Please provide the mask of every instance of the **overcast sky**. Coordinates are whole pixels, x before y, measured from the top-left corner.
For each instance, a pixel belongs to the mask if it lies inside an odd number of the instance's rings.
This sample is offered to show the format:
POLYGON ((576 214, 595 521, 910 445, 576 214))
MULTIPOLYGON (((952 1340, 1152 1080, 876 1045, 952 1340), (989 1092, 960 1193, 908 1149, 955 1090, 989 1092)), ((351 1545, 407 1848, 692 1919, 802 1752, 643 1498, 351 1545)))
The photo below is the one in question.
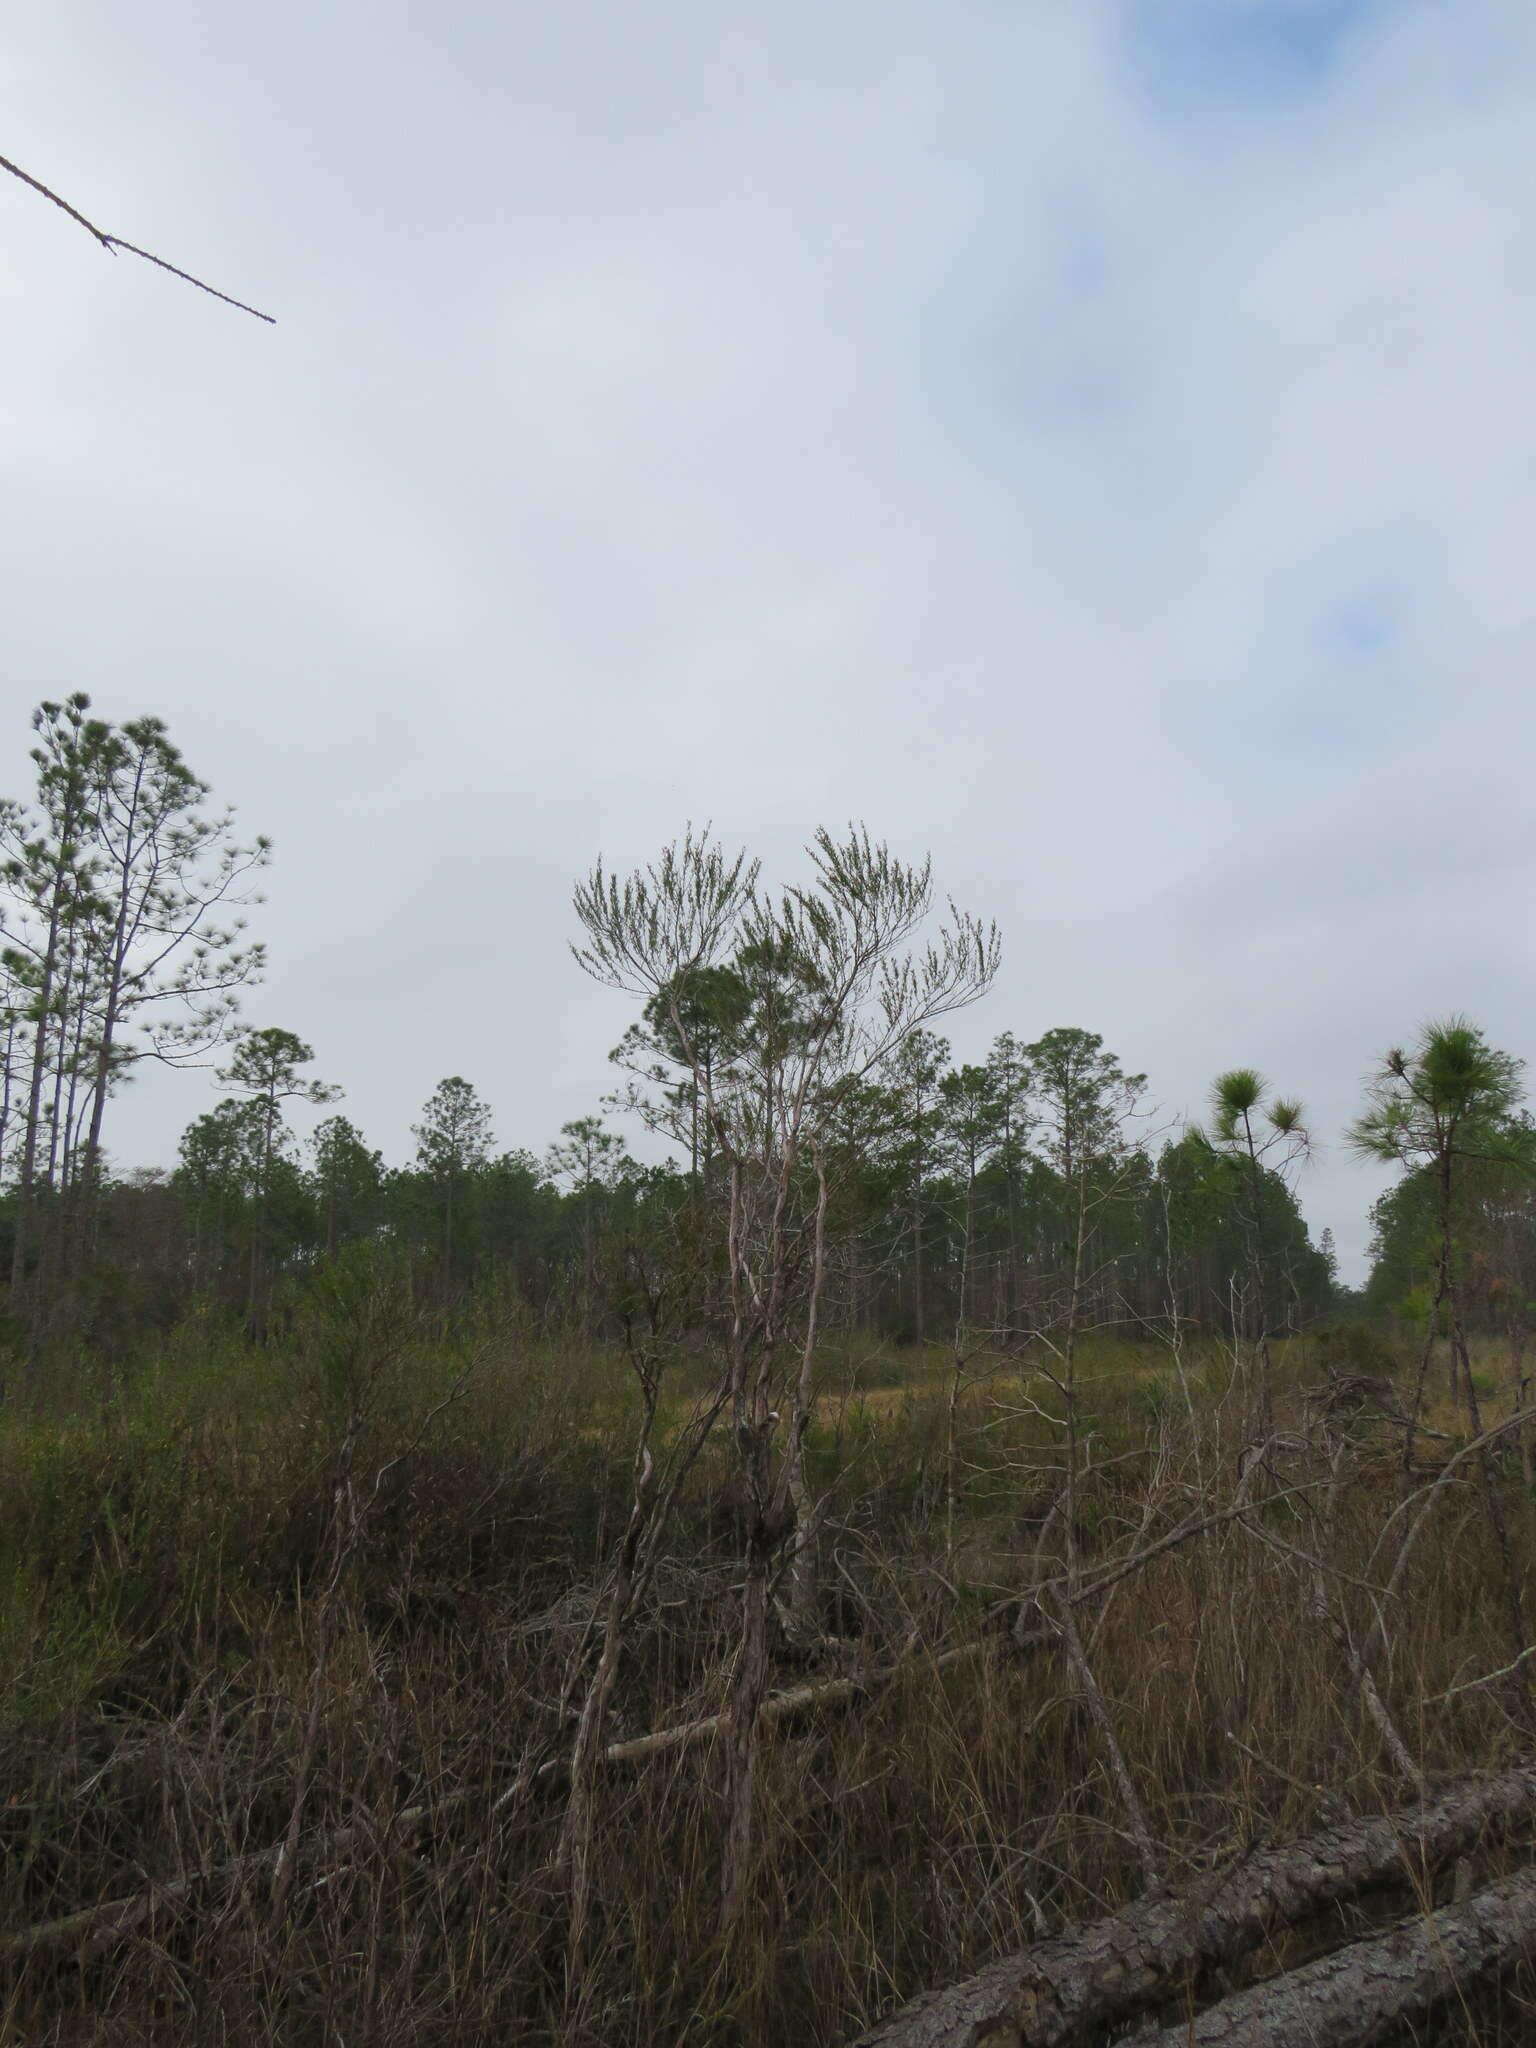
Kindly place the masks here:
MULTIPOLYGON (((599 852, 623 867, 703 818, 787 875, 814 826, 859 818, 1005 932, 999 987, 952 1030, 958 1054, 1064 1023, 1099 1030, 1172 1115, 1198 1111, 1215 1070, 1254 1063, 1306 1101, 1318 1142, 1301 1197, 1358 1274, 1375 1181, 1337 1143, 1373 1059, 1430 1015, 1465 1008, 1511 1051, 1533 1056, 1532 636, 1536 597, 1536 11, 1527 0, 652 0, 109 4, 17 2, 10 15, 0 148, 102 224, 279 316, 265 327, 90 239, 13 179, 0 180, 6 790, 23 791, 31 704, 82 687, 107 717, 160 713, 196 770, 277 846, 259 925, 272 965, 247 1014, 301 1032, 370 1141, 402 1160, 419 1105, 444 1073, 466 1074, 492 1102, 499 1141, 538 1149, 613 1084, 605 1056, 631 1015, 570 963, 570 882, 599 852)), ((119 1164, 165 1163, 213 1084, 194 1074, 138 1085, 115 1106, 109 1138, 119 1164)))

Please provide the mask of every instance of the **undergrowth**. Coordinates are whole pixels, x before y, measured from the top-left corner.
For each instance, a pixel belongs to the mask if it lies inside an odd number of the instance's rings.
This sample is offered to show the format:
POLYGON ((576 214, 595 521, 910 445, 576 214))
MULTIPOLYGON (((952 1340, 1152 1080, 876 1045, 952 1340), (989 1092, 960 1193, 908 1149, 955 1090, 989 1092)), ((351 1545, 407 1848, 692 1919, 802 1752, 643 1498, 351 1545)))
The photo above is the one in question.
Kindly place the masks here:
MULTIPOLYGON (((595 1614, 628 1508, 637 1402, 621 1352, 542 1338, 494 1317, 429 1328, 369 1289, 314 1304, 262 1350, 194 1324, 108 1383, 53 1359, 32 1403, 0 1410, 0 1921, 14 1932, 191 1875, 202 1879, 283 1838, 299 1791, 306 1839, 357 1829, 349 1854, 308 1864, 278 1909, 267 1876, 215 1883, 152 1933, 93 1949, 84 1935, 8 1965, 0 2005, 7 2040, 72 2042, 722 2044, 841 2041, 889 2006, 1066 1920, 1097 1915, 1139 1888, 1138 1860, 1080 1684, 1028 1604, 1060 1485, 1054 1390, 1031 1353, 966 1358, 839 1337, 824 1346, 809 1472, 832 1506, 822 1548, 827 1624, 849 1671, 901 1668, 896 1682, 849 1710, 785 1726, 768 1750, 751 1914, 721 1933, 722 1773, 708 1743, 602 1777, 592 1940, 572 1973, 552 1865, 560 1802, 507 1790, 565 1746, 595 1614), (366 1508, 355 1544, 337 1546, 337 1503, 348 1485, 366 1508), (965 1642, 978 1654, 940 1668, 936 1651, 965 1642)), ((1411 1356, 1375 1335, 1292 1343, 1279 1359, 1280 1419, 1262 1511, 1166 1549, 1087 1612, 1092 1666, 1170 1878, 1212 1870, 1258 1838, 1302 1832, 1335 1802, 1377 1811, 1411 1796, 1351 1682, 1295 1556, 1318 1554, 1352 1639, 1370 1643, 1399 1481, 1391 1422, 1355 1413, 1332 1441, 1340 1479, 1330 1492, 1306 1396, 1332 1370, 1411 1376, 1411 1356)), ((1449 1483, 1373 1653, 1382 1694, 1421 1771, 1487 1770, 1530 1749, 1530 1703, 1517 1679, 1482 1683, 1514 1656, 1502 1568, 1471 1462, 1449 1483)), ((1101 1339, 1079 1360, 1084 1464, 1073 1547, 1084 1571, 1233 1496, 1247 1439, 1228 1352, 1101 1339)), ((732 1657, 738 1523, 724 1441, 692 1470, 619 1675, 609 1732, 616 1740, 718 1709, 732 1657)), ((1512 1443, 1492 1461, 1520 1583, 1529 1573, 1536 1523, 1512 1443)), ((658 1450, 704 1392, 708 1360, 686 1356, 665 1384, 658 1450)), ((1450 1403, 1437 1399, 1417 1486, 1459 1448, 1450 1403)), ((1486 1423, 1509 1411, 1493 1352, 1477 1361, 1486 1423)), ((1519 1988, 1484 2020, 1485 2038, 1520 2038, 1519 1988)), ((808 1675, 784 1650, 783 1683, 808 1675)))

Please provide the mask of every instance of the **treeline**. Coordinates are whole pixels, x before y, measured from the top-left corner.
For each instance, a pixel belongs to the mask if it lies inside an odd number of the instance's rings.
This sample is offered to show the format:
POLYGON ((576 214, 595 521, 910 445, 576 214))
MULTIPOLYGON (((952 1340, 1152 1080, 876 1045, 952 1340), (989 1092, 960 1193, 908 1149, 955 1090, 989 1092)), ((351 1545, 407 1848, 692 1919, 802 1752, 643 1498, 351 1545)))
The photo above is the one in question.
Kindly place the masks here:
MULTIPOLYGON (((195 1300, 219 1303, 261 1325, 285 1284, 350 1244, 388 1244, 409 1262, 419 1296, 450 1302, 488 1291, 514 1295, 532 1311, 613 1335, 639 1264, 655 1268, 689 1235, 697 1245, 724 1195, 720 1163, 705 1150, 687 1164, 640 1164, 602 1116, 569 1122, 546 1153, 497 1149, 489 1107, 463 1077, 446 1077, 420 1112, 412 1161, 392 1167, 343 1113, 328 1115, 301 1144, 284 1113, 291 1102, 328 1103, 334 1091, 303 1076, 312 1051, 290 1033, 268 1029, 244 1034, 227 1069, 232 1093, 186 1129, 174 1171, 135 1174, 104 1189, 92 1299, 101 1310, 173 1321, 195 1300)), ((947 1338, 958 1322, 1022 1339, 1055 1317, 1070 1265, 1080 1170, 1069 1149, 1117 1095, 1128 1109, 1137 1086, 1092 1033, 1060 1029, 1027 1046, 1004 1034, 982 1066, 952 1066, 943 1039, 922 1033, 892 1079, 865 1088, 837 1179, 825 1315, 832 1325, 869 1327, 903 1339, 947 1338)), ((1081 1313, 1099 1325, 1159 1322, 1170 1315, 1224 1331, 1297 1328, 1331 1306, 1334 1282, 1330 1248, 1313 1246, 1287 1178, 1261 1165, 1257 1181, 1236 1172, 1233 1157, 1190 1133, 1153 1149, 1130 1140, 1128 1121, 1087 1165, 1093 1236, 1079 1279, 1081 1313), (1250 1286, 1255 1239, 1274 1280, 1272 1300, 1261 1301, 1250 1286)))
MULTIPOLYGON (((809 1230, 804 1177, 824 1169, 824 1321, 926 1342, 969 1327, 1016 1341, 1061 1324, 1185 1325, 1258 1341, 1302 1326, 1341 1303, 1329 1232, 1313 1244, 1294 1191, 1308 1140, 1301 1112, 1245 1069, 1219 1077, 1205 1127, 1159 1128, 1145 1086, 1091 1031, 1061 1027, 1029 1042, 1004 1031, 981 1062, 957 1065, 935 1023, 960 1002, 946 996, 872 1058, 827 1061, 821 1042, 838 968, 815 930, 786 927, 657 984, 613 1055, 622 1085, 542 1153, 498 1148, 488 1106, 462 1076, 447 1076, 419 1112, 414 1157, 390 1165, 345 1115, 334 1111, 301 1143, 288 1114, 296 1104, 331 1108, 342 1090, 312 1076, 313 1052, 294 1032, 244 1025, 236 1007, 264 966, 241 913, 270 844, 241 838, 154 717, 109 725, 78 695, 35 712, 32 799, 0 803, 0 1262, 12 1328, 113 1332, 176 1320, 195 1303, 227 1309, 261 1332, 291 1283, 351 1244, 384 1245, 409 1266, 419 1296, 448 1303, 492 1291, 601 1335, 622 1327, 641 1271, 655 1271, 684 1244, 700 1322, 724 1312, 710 1268, 722 1269, 730 1174, 780 1157, 784 1075, 814 1041, 824 1097, 813 1106, 816 1148, 796 1156, 794 1212, 809 1230), (185 1130, 173 1168, 113 1174, 106 1149, 112 1100, 144 1060, 215 1067, 223 1098, 185 1130), (613 1120, 650 1134, 636 1160, 613 1120)), ((1536 1217, 1514 1061, 1477 1128, 1499 1142, 1456 1158, 1453 1284, 1468 1326, 1519 1327, 1536 1292, 1536 1217)), ((1370 1308, 1427 1317, 1446 1288, 1439 1153, 1390 1150, 1404 1177, 1377 1206, 1370 1308)), ((965 1002, 992 978, 978 951, 965 1002)))

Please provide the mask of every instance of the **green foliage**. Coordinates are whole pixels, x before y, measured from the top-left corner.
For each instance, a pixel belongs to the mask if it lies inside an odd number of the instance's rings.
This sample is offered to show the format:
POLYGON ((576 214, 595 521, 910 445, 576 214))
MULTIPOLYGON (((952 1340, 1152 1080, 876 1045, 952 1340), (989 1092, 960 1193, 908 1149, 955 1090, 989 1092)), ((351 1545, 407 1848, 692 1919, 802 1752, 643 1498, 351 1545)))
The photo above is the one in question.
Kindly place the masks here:
POLYGON ((1223 1137, 1230 1138, 1235 1135, 1242 1121, 1256 1110, 1267 1092, 1267 1085, 1259 1074, 1251 1069, 1234 1069, 1218 1078, 1213 1087, 1213 1116, 1217 1130, 1223 1137))
POLYGON ((1400 1165, 1401 1177, 1373 1207, 1373 1262, 1366 1301, 1377 1310, 1395 1310, 1426 1326, 1437 1293, 1462 1322, 1508 1327, 1528 1320, 1524 1304, 1536 1287, 1536 1134, 1520 1107, 1522 1062, 1489 1046, 1480 1030, 1459 1018, 1426 1027, 1412 1052, 1390 1052, 1370 1084, 1368 1109, 1351 1129, 1350 1142, 1364 1157, 1400 1165))
POLYGON ((239 883, 268 857, 267 843, 237 844, 229 812, 211 815, 203 808, 209 789, 190 772, 161 720, 146 716, 117 727, 88 715, 90 698, 77 692, 62 703, 44 702, 33 716, 35 786, 31 804, 0 800, 0 1159, 13 1181, 8 1249, 13 1311, 24 1307, 34 1328, 47 1321, 43 1303, 19 1300, 34 1269, 56 1289, 63 1277, 77 1279, 100 1216, 104 1127, 109 1099, 147 1058, 171 1066, 206 1054, 230 1029, 237 990, 261 972, 261 947, 243 943, 239 883))
POLYGON ((1350 1128, 1347 1142, 1364 1157, 1409 1167, 1431 1161, 1437 1165, 1507 1146, 1513 1152, 1519 1149, 1504 1130, 1520 1099, 1523 1062, 1488 1045, 1483 1032, 1464 1018, 1456 1017, 1425 1026, 1412 1051, 1390 1050, 1369 1086, 1370 1106, 1350 1128))
POLYGON ((1047 1163, 1068 1183, 1096 1167, 1112 1169, 1129 1148, 1129 1122, 1146 1087, 1146 1075, 1126 1073, 1113 1055, 1105 1052, 1101 1035, 1074 1028, 1055 1028, 1024 1048, 1036 1112, 1040 1148, 1047 1163))
POLYGON ((470 1083, 460 1076, 450 1076, 441 1081, 423 1109, 421 1122, 411 1128, 418 1142, 417 1163, 426 1172, 443 1181, 453 1181, 485 1163, 493 1142, 490 1111, 470 1083))

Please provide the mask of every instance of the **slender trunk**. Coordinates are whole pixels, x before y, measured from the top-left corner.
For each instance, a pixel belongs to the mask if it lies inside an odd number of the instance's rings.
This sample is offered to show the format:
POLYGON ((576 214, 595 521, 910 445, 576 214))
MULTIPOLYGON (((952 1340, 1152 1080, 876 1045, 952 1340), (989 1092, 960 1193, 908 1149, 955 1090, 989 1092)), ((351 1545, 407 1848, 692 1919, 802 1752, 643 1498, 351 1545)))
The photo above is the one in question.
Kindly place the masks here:
POLYGON ((1075 1365, 1084 1262, 1087 1242, 1087 1191, 1085 1183, 1078 1186, 1078 1203, 1067 1317, 1063 1349, 1063 1383, 1066 1431, 1065 1540, 1066 1583, 1069 1597, 1076 1591, 1078 1576, 1077 1531, 1079 1442, 1076 1409, 1075 1365))
MULTIPOLYGON (((1526 1364, 1527 1333, 1523 1319, 1518 1312, 1512 1316, 1510 1326, 1510 1373, 1512 1405, 1517 1411, 1528 1406, 1530 1392, 1530 1377, 1526 1364)), ((1528 1490, 1536 1483, 1536 1461, 1533 1457, 1532 1433, 1527 1424, 1517 1433, 1522 1472, 1522 1482, 1528 1490)))
POLYGON ((1459 1318, 1454 1285, 1454 1266, 1453 1159, 1448 1144, 1443 1150, 1438 1165, 1438 1184, 1440 1219, 1439 1271, 1439 1296, 1446 1306, 1449 1390, 1453 1404, 1467 1412, 1467 1398, 1471 1393, 1469 1381, 1464 1387, 1461 1378, 1457 1331, 1459 1318))
POLYGON ((914 1335, 917 1344, 922 1345, 926 1338, 924 1278, 924 1253, 922 1197, 922 1175, 919 1167, 915 1185, 911 1217, 914 1335))
POLYGON ((583 1201, 583 1237, 584 1259, 582 1327, 584 1342, 591 1344, 593 1332, 593 1312, 595 1293, 595 1231, 593 1211, 593 1180, 589 1178, 583 1201))
POLYGON ((974 1149, 969 1157, 965 1201, 964 1242, 961 1277, 961 1298, 962 1318, 975 1321, 974 1286, 972 1272, 972 1247, 974 1243, 976 1160, 974 1149))
POLYGON ((53 1057, 50 1081, 50 1100, 46 1117, 48 1132, 46 1160, 40 1175, 43 1186, 51 1191, 57 1187, 59 1181, 61 1128, 67 1075, 70 1064, 69 1037, 78 953, 77 934, 72 921, 67 930, 62 968, 58 981, 57 1006, 57 1046, 53 1057))
POLYGON ((594 1801, 608 1705, 619 1664, 624 1630, 635 1598, 638 1558, 651 1512, 654 1465, 648 1446, 655 1415, 655 1396, 649 1389, 637 1453, 630 1517, 615 1566, 607 1603, 601 1650, 581 1707, 570 1762, 570 1792, 556 1856, 556 1868, 564 1875, 569 1901, 568 1944, 573 1980, 583 1957, 590 1901, 594 1801))
POLYGON ((1266 1259, 1263 1253, 1263 1228, 1262 1170, 1249 1116, 1245 1110, 1243 1120, 1250 1173, 1250 1213, 1248 1221, 1248 1240, 1250 1272, 1257 1318, 1258 1406, 1258 1437, 1267 1444, 1274 1431, 1273 1371, 1270 1341, 1266 1259))
POLYGON ((721 1921, 727 1930, 737 1925, 747 1897, 755 1838, 756 1781, 762 1704, 768 1689, 770 1670, 768 1634, 772 1545, 765 1515, 755 1503, 749 1507, 740 1643, 727 1712, 728 1764, 728 1814, 721 1897, 721 1921))
POLYGON ((812 1268, 805 1334, 781 1486, 792 1513, 787 1599, 780 1608, 787 1635, 806 1651, 821 1642, 819 1547, 822 1508, 813 1499, 805 1468, 805 1445, 813 1414, 815 1360, 826 1267, 826 1226, 829 1194, 824 1161, 816 1156, 817 1204, 813 1226, 812 1268))
POLYGON ((192 1208, 192 1231, 191 1254, 194 1296, 200 1294, 206 1280, 203 1245, 206 1194, 201 1188, 194 1193, 192 1208))
POLYGON ((116 1030, 119 1019, 124 971, 122 924, 126 906, 121 907, 115 932, 109 974, 103 997, 94 1069, 91 1114, 83 1151, 80 1186, 83 1229, 89 1229, 89 1216, 99 1189, 102 1133, 108 1097, 116 1030))
MULTIPOLYGON (((962 1285, 962 1311, 954 1330, 952 1361, 946 1408, 946 1464, 945 1489, 946 1569, 951 1577, 955 1575, 956 1539, 959 1492, 958 1414, 966 1364, 964 1297, 962 1285)), ((969 1271, 974 1215, 974 1158, 968 1183, 962 1252, 962 1272, 969 1271)))
POLYGON ((79 1263, 74 1255, 76 1158, 74 1146, 74 1125, 84 1050, 89 981, 81 955, 77 928, 72 920, 67 939, 64 971, 59 984, 51 1102, 47 1113, 48 1145, 46 1164, 38 1176, 41 1186, 55 1198, 50 1228, 38 1238, 38 1294, 47 1299, 61 1281, 66 1280, 79 1263))
MULTIPOLYGON (((1452 1391, 1458 1392, 1470 1440, 1477 1441, 1483 1430, 1454 1273, 1453 1134, 1442 1148, 1439 1170, 1441 1236, 1441 1289, 1446 1305, 1452 1391)), ((1506 1607, 1515 1651, 1523 1651, 1528 1640, 1523 1597, 1498 1488, 1498 1477, 1491 1450, 1485 1444, 1477 1453, 1476 1466, 1485 1514, 1499 1553, 1506 1607)), ((1536 1714, 1529 1680, 1523 1667, 1511 1677, 1511 1689, 1529 1729, 1536 1714)))
POLYGON ((1416 1373, 1413 1397, 1407 1412, 1400 1468, 1400 1492, 1405 1499, 1411 1490, 1417 1430, 1422 1418, 1427 1389, 1428 1376, 1443 1300, 1444 1267, 1442 1263, 1437 1274, 1436 1290, 1430 1307, 1416 1373))
POLYGON ((13 1094, 15 1078, 15 1057, 17 1038, 17 1019, 12 1015, 6 1021, 3 1060, 3 1070, 0 1074, 0 1172, 8 1162, 10 1134, 13 1111, 13 1094))
POLYGON ((76 1002, 69 1062, 69 1082, 63 1110, 63 1146, 67 1183, 73 1188, 79 1185, 81 1170, 79 1133, 83 1110, 90 1097, 81 1094, 86 1058, 86 1037, 88 1025, 88 989, 83 983, 76 1002))
MULTIPOLYGON (((86 773, 78 750, 71 759, 66 750, 79 744, 77 731, 73 739, 55 743, 55 757, 64 769, 58 809, 49 819, 54 832, 52 863, 46 890, 47 915, 36 1000, 37 1008, 21 1165, 16 1192, 11 1280, 13 1297, 25 1281, 27 1252, 34 1217, 42 1104, 48 1069, 49 1024, 56 1008, 60 947, 69 910, 79 911, 89 868, 80 861, 77 842, 88 822, 86 773)), ((59 1019, 60 1051, 63 1047, 63 1018, 59 1019)))
POLYGON ((1008 1248, 1007 1289, 1004 1321, 1012 1339, 1016 1334, 1015 1326, 1020 1312, 1020 1264, 1017 1217, 1016 1161, 1011 1118, 1005 1140, 1008 1147, 1007 1169, 1005 1179, 1008 1248))
POLYGON ((85 1265, 96 1235, 88 1198, 89 1179, 81 1143, 82 1130, 93 1105, 92 1085, 88 1077, 87 1035, 89 1030, 90 984, 83 978, 76 1003, 69 1060, 70 1074, 63 1119, 63 1153, 68 1201, 63 1228, 61 1252, 63 1265, 67 1272, 79 1272, 85 1265))
POLYGON ((756 1494, 752 1464, 754 1426, 748 1382, 748 1281, 745 1246, 747 1193, 742 1159, 722 1144, 728 1163, 727 1222, 727 1282, 729 1295, 728 1382, 740 1464, 746 1484, 746 1580, 742 1591, 741 1639, 725 1712, 728 1825, 723 1867, 721 1913, 723 1926, 732 1925, 741 1905, 752 1838, 757 1709, 766 1681, 767 1567, 762 1555, 761 1500, 756 1494))
POLYGON ((276 1097, 269 1096, 264 1105, 261 1162, 255 1222, 251 1236, 248 1307, 251 1332, 258 1342, 264 1342, 266 1336, 264 1245, 269 1225, 270 1182, 277 1110, 276 1097))
POLYGON ((1059 1586, 1053 1589, 1052 1600, 1056 1620, 1077 1682, 1104 1747, 1131 1839, 1136 1847, 1148 1891, 1155 1889, 1160 1881, 1159 1861, 1150 1829, 1107 1705, 1088 1658, 1071 1602, 1059 1586))
MULTIPOLYGON (((771 1447, 776 1420, 770 1400, 786 1281, 786 1213, 797 1156, 795 1134, 787 1130, 775 1178, 773 1205, 762 1254, 765 1284, 753 1285, 746 1264, 747 1187, 740 1160, 733 1161, 732 1280, 734 1300, 732 1362, 733 1404, 745 1497, 745 1551, 740 1640, 727 1708, 727 1832, 722 1879, 721 1916, 725 1929, 736 1924, 747 1897, 755 1839, 756 1777, 761 1734, 760 1715, 770 1676, 769 1636, 773 1564, 788 1524, 784 1493, 772 1482, 771 1447), (746 1348, 748 1295, 753 1301, 755 1355, 749 1359, 746 1348)), ((808 1385, 809 1363, 802 1353, 802 1380, 808 1385)))
POLYGON ((13 1294, 24 1282, 33 1208, 43 1094, 46 1080, 49 1022, 54 996, 59 920, 56 892, 36 1002, 37 1012, 33 1035, 30 1078, 24 1122, 21 1160, 16 1194, 11 1279, 13 1294))

